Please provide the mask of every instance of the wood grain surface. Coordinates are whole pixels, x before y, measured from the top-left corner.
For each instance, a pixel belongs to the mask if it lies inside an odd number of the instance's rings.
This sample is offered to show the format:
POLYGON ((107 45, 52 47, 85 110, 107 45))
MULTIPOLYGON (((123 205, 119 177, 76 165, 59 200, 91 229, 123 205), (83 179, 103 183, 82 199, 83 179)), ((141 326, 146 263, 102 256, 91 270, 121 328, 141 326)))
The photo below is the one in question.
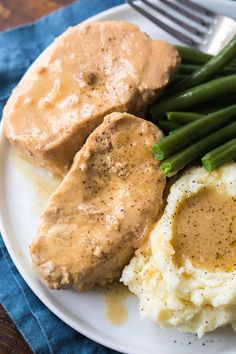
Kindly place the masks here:
MULTIPOLYGON (((0 0, 0 31, 23 24, 33 21, 38 18, 65 5, 73 2, 73 0, 0 0)), ((27 344, 1 305, 0 306, 0 354, 32 354, 32 352, 27 344)))
POLYGON ((0 31, 29 22, 33 21, 38 18, 48 13, 57 9, 62 6, 73 2, 73 0, 0 0, 0 31))
POLYGON ((27 344, 24 340, 19 332, 1 305, 0 306, 0 353, 3 354, 32 354, 32 352, 27 344))

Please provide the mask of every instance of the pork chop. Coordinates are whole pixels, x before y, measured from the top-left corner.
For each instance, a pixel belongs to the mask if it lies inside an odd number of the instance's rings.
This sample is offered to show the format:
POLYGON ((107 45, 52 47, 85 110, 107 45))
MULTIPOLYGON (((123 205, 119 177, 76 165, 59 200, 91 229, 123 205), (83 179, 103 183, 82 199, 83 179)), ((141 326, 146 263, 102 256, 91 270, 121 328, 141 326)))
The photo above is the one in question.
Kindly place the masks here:
POLYGON ((113 113, 105 117, 104 122, 90 135, 82 149, 76 154, 72 167, 59 187, 51 197, 42 216, 37 235, 31 247, 31 253, 34 266, 40 278, 48 287, 57 289, 71 286, 80 290, 86 290, 97 284, 104 284, 112 281, 121 274, 122 269, 130 260, 135 250, 143 240, 156 220, 162 204, 162 198, 165 185, 165 178, 159 167, 159 162, 154 159, 151 152, 151 147, 163 134, 154 124, 126 113, 113 113))
POLYGON ((179 62, 179 57, 175 47, 162 41, 153 41, 136 26, 125 22, 115 21, 87 23, 69 29, 49 46, 31 67, 13 92, 5 107, 3 115, 5 132, 7 137, 23 156, 35 164, 44 166, 54 173, 64 176, 68 171, 75 155, 84 143, 89 134, 102 122, 105 115, 114 111, 132 113, 141 116, 153 98, 157 97, 170 80, 179 62))

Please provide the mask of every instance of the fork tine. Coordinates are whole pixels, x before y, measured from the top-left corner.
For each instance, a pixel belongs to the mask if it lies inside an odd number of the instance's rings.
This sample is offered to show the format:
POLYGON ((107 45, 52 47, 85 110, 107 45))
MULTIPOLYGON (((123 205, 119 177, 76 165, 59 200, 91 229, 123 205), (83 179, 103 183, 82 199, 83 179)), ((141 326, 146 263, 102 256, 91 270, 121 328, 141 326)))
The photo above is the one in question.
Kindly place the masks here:
POLYGON ((160 2, 171 8, 176 11, 180 13, 189 19, 204 26, 208 26, 211 24, 205 21, 201 18, 195 15, 194 15, 188 11, 184 9, 175 3, 173 3, 168 0, 160 0, 160 2))
POLYGON ((215 14, 211 11, 207 9, 202 6, 192 2, 193 1, 185 0, 179 0, 179 2, 188 7, 199 12, 200 13, 204 15, 211 16, 215 16, 215 14))
POLYGON ((204 30, 202 31, 199 29, 194 28, 196 27, 191 26, 175 17, 159 7, 160 6, 155 5, 147 0, 141 0, 141 2, 142 2, 148 6, 164 16, 169 19, 183 28, 196 35, 200 36, 204 34, 205 34, 205 32, 204 30))
POLYGON ((190 46, 197 46, 199 43, 193 39, 182 33, 174 29, 162 22, 158 19, 142 8, 133 3, 131 0, 127 0, 127 3, 138 12, 158 26, 164 30, 168 33, 172 35, 173 37, 178 39, 184 43, 190 46))

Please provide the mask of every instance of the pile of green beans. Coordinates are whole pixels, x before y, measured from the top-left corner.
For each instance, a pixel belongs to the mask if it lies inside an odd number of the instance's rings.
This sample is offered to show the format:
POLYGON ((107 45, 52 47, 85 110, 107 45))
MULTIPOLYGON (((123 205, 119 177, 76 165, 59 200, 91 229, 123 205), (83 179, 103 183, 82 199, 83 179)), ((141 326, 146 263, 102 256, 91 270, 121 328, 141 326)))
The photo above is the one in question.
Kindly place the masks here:
POLYGON ((153 121, 157 122, 159 117, 163 117, 167 112, 174 110, 181 110, 188 109, 194 106, 207 102, 211 99, 216 99, 222 95, 222 93, 226 95, 230 93, 235 93, 235 104, 236 102, 236 74, 216 79, 194 87, 184 91, 171 96, 165 98, 159 101, 153 106, 151 108, 150 113, 151 111, 153 121), (225 90, 222 92, 222 86, 225 90))
MULTIPOLYGON (((217 152, 214 154, 214 150, 210 153, 207 154, 206 153, 217 146, 236 136, 236 121, 222 128, 198 141, 195 143, 176 153, 169 158, 165 160, 161 164, 161 169, 167 176, 171 176, 175 174, 180 170, 184 168, 187 164, 194 160, 201 158, 205 154, 206 154, 202 159, 203 161, 203 166, 209 171, 211 171, 225 162, 227 162, 226 155, 226 150, 223 144, 221 147, 222 151, 221 150, 222 156, 217 156, 217 152)), ((235 146, 230 146, 232 153, 235 154, 235 146)), ((232 156, 230 156, 230 160, 234 158, 232 154, 232 156)), ((232 139, 235 141, 231 144, 235 144, 236 139, 232 139)))
POLYGON ((229 122, 232 118, 236 116, 236 104, 219 111, 209 114, 198 119, 193 122, 186 125, 179 129, 175 134, 169 135, 165 138, 161 140, 153 146, 153 152, 158 160, 162 160, 170 156, 182 148, 201 137, 205 136, 209 133, 216 130, 220 127, 229 122))
POLYGON ((170 90, 151 107, 150 112, 152 116, 152 121, 158 125, 164 132, 167 136, 157 142, 153 147, 152 151, 156 159, 161 161, 161 169, 168 176, 175 174, 191 162, 200 159, 205 169, 210 172, 226 162, 236 158, 236 35, 223 49, 218 55, 212 56, 201 52, 195 49, 177 46, 182 62, 177 73, 175 84, 170 90))
POLYGON ((233 139, 218 147, 213 150, 205 155, 202 159, 202 162, 205 169, 210 172, 211 171, 220 166, 227 161, 235 159, 236 153, 236 138, 233 139))
POLYGON ((222 50, 219 54, 210 58, 205 64, 201 66, 197 69, 188 77, 179 82, 175 87, 175 91, 180 91, 185 90, 194 86, 199 85, 211 79, 225 67, 235 58, 236 50, 236 35, 222 50))
MULTIPOLYGON (((176 47, 178 51, 183 62, 191 63, 195 64, 202 65, 209 61, 209 60, 214 56, 206 53, 204 53, 196 49, 191 48, 177 45, 176 47)), ((236 59, 230 63, 230 66, 236 66, 236 59)))
MULTIPOLYGON (((177 74, 182 76, 183 77, 187 76, 187 75, 191 74, 195 71, 200 69, 200 66, 196 64, 186 64, 184 63, 180 65, 178 69, 177 74)), ((217 74, 220 76, 224 76, 236 73, 236 66, 234 67, 227 67, 222 70, 217 74)))

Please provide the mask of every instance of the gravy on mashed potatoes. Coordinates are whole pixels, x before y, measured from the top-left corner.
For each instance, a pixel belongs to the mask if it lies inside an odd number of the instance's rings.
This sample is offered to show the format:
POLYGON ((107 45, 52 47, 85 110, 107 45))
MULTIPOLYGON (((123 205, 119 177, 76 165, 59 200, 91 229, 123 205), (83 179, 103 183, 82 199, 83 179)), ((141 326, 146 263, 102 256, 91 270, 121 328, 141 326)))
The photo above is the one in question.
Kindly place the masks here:
POLYGON ((204 188, 196 194, 183 201, 177 210, 175 220, 173 224, 173 239, 172 244, 175 251, 174 258, 178 266, 181 266, 187 258, 190 259, 193 265, 199 268, 206 269, 209 271, 230 271, 236 269, 236 198, 216 190, 218 188, 204 188))
POLYGON ((171 187, 164 213, 151 233, 149 242, 138 250, 128 266, 124 269, 121 280, 139 297, 141 317, 147 317, 156 322, 163 327, 175 327, 184 332, 197 333, 200 338, 205 333, 229 324, 236 330, 236 250, 235 246, 236 230, 236 163, 232 162, 225 165, 211 173, 207 173, 203 167, 195 167, 185 171, 182 175, 171 187))

